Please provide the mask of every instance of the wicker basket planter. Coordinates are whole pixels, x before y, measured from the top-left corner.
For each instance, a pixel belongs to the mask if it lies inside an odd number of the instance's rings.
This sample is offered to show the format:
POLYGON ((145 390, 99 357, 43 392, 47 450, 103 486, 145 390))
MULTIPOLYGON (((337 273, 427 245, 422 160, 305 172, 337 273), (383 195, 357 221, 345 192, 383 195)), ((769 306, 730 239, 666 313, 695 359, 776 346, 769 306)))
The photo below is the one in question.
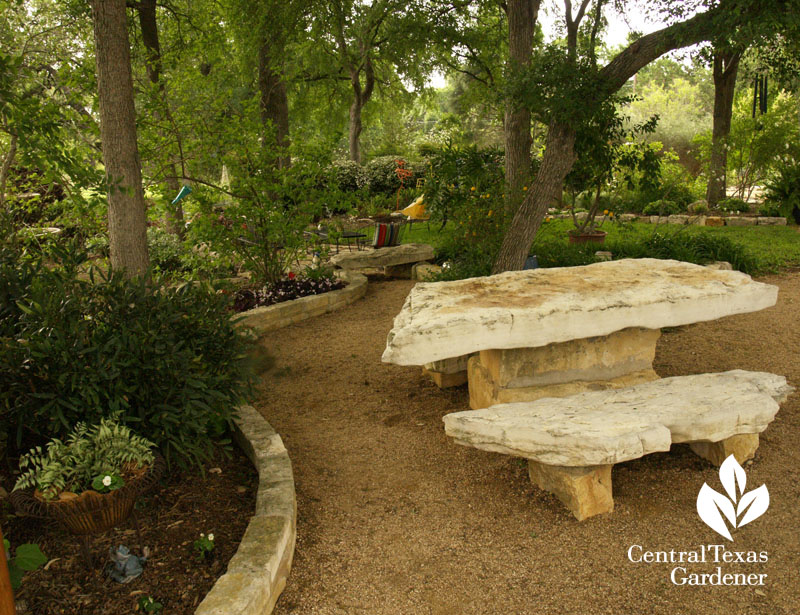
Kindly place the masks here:
POLYGON ((141 495, 151 489, 162 475, 166 464, 161 455, 156 455, 154 463, 138 476, 129 478, 123 487, 104 494, 91 490, 84 491, 80 495, 64 496, 56 500, 48 501, 37 495, 33 488, 25 489, 11 492, 10 498, 18 514, 41 518, 56 519, 72 533, 78 535, 88 535, 106 531, 125 521, 132 513, 136 499, 141 495))

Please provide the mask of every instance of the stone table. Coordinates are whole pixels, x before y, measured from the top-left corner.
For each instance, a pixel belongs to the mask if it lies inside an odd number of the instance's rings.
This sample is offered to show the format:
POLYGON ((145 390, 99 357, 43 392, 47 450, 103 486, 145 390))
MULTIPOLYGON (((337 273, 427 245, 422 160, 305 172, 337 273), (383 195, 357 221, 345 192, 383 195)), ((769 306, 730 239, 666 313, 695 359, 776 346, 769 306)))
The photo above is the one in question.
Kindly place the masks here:
POLYGON ((586 391, 626 387, 658 378, 651 366, 660 329, 761 310, 776 304, 778 287, 753 281, 748 275, 734 271, 714 270, 684 262, 654 259, 628 259, 591 264, 587 266, 519 271, 452 282, 420 283, 412 289, 388 336, 382 361, 402 365, 422 365, 436 373, 445 374, 449 383, 462 381, 464 360, 471 355, 467 364, 471 408, 478 409, 497 404, 571 395, 586 391))

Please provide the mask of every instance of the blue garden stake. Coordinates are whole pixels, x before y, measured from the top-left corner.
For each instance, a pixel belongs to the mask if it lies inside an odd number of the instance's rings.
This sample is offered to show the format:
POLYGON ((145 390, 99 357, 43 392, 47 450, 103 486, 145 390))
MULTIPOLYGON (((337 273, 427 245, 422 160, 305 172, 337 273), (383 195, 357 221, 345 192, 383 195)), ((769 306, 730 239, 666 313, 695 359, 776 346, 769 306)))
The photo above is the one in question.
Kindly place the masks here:
POLYGON ((175 198, 171 203, 173 206, 177 204, 184 198, 190 194, 192 190, 188 185, 184 185, 178 194, 175 198))

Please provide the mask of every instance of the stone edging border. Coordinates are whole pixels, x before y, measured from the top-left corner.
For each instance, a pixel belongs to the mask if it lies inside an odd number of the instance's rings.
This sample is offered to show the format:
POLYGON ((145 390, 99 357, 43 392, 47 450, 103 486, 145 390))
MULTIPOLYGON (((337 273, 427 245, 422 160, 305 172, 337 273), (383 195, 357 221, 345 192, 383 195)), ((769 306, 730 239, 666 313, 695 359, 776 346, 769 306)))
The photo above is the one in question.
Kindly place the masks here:
MULTIPOLYGON (((628 214, 619 214, 618 219, 622 222, 629 222, 636 221, 644 223, 661 224, 691 225, 717 227, 724 226, 787 226, 787 219, 783 217, 753 216, 709 216, 702 214, 676 214, 667 216, 628 214)), ((553 219, 571 219, 571 214, 550 214, 549 217, 553 219)), ((584 212, 580 212, 575 215, 578 220, 583 220, 588 215, 584 212)))
POLYGON ((246 405, 238 409, 239 417, 236 421, 235 439, 257 469, 259 480, 255 513, 251 518, 237 551, 228 563, 227 570, 217 581, 195 611, 195 615, 269 615, 286 584, 294 555, 296 536, 296 500, 291 461, 280 437, 263 417, 252 406, 246 405))
POLYGON ((277 329, 332 311, 350 304, 365 295, 368 282, 366 276, 359 273, 348 271, 337 271, 336 275, 347 283, 346 287, 338 290, 316 295, 309 296, 268 306, 255 308, 240 314, 236 324, 250 327, 260 333, 277 329))

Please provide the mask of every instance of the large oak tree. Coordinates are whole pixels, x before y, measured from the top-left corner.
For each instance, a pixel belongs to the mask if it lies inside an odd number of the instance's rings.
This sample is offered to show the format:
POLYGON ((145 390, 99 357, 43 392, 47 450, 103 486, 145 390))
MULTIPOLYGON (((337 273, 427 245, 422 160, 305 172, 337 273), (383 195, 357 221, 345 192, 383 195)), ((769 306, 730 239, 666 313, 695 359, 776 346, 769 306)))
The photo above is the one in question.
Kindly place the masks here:
MULTIPOLYGON (((567 46, 559 66, 562 91, 553 92, 553 80, 544 74, 533 74, 528 82, 528 97, 540 103, 540 118, 548 122, 548 135, 541 165, 531 186, 518 209, 504 238, 493 266, 493 273, 522 269, 534 238, 555 192, 559 189, 576 160, 575 143, 577 132, 595 110, 600 110, 640 69, 669 51, 714 39, 737 27, 754 28, 767 19, 772 25, 797 14, 797 0, 789 0, 765 3, 758 0, 723 0, 705 3, 708 9, 638 39, 620 52, 604 66, 596 67, 590 54, 588 59, 579 57, 578 38, 581 19, 591 11, 591 0, 583 0, 574 13, 571 0, 564 0, 567 46), (560 105, 571 96, 572 104, 560 105)), ((552 70, 552 62, 545 69, 552 70)))

